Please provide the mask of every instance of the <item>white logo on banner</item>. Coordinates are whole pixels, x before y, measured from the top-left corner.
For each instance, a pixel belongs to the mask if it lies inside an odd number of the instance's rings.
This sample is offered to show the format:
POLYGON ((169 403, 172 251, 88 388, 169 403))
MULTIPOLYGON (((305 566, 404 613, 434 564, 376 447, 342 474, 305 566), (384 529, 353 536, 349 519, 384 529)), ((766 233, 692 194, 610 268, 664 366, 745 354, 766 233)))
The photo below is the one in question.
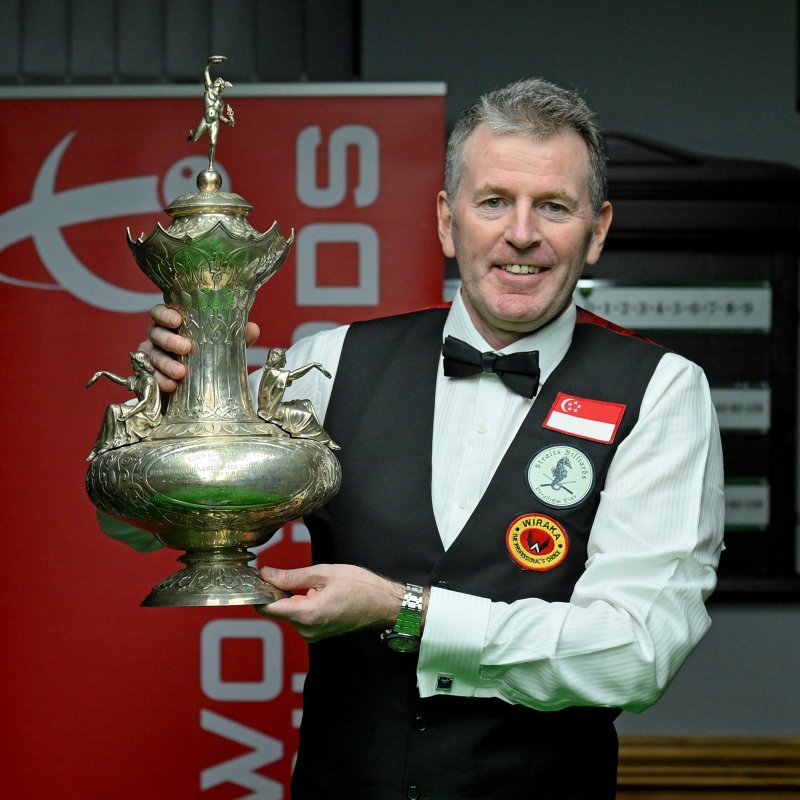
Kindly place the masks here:
MULTIPOLYGON (((17 206, 0 215, 0 251, 31 237, 43 265, 55 279, 55 284, 22 280, 0 273, 0 282, 40 289, 63 289, 87 304, 107 310, 121 312, 137 312, 146 310, 161 300, 161 294, 128 290, 103 280, 84 265, 72 251, 62 235, 63 227, 106 219, 148 213, 158 213, 164 208, 158 193, 158 176, 152 175, 107 181, 57 192, 55 190, 57 172, 63 156, 76 133, 72 132, 64 137, 46 158, 35 179, 30 202, 17 206)), ((207 167, 207 159, 197 156, 180 159, 166 172, 162 187, 164 196, 170 199, 187 192, 196 190, 195 175, 207 167)), ((216 168, 220 173, 226 186, 231 186, 225 170, 217 163, 216 168)))
POLYGON ((347 196, 347 150, 350 145, 357 150, 359 184, 353 191, 354 204, 359 208, 369 206, 377 199, 379 191, 379 138, 373 129, 362 125, 347 125, 336 128, 332 133, 328 144, 329 170, 329 185, 321 188, 317 183, 317 150, 323 141, 320 126, 310 126, 301 131, 296 141, 297 169, 297 193, 300 200, 307 206, 315 208, 332 208, 342 203, 347 196))
MULTIPOLYGON (((380 280, 380 241, 377 231, 369 225, 357 222, 318 222, 304 227, 297 235, 297 267, 296 300, 298 306, 375 306, 379 304, 380 280), (318 248, 326 243, 351 243, 358 247, 358 278, 355 286, 323 286, 318 281, 318 248)), ((351 190, 355 208, 365 208, 378 200, 380 184, 380 140, 374 129, 361 125, 347 125, 335 128, 328 141, 328 186, 318 185, 317 152, 323 142, 320 126, 309 126, 301 131, 296 142, 296 191, 299 200, 310 209, 330 209, 344 203, 348 195, 347 168, 348 148, 354 148, 357 155, 356 187, 351 190)))

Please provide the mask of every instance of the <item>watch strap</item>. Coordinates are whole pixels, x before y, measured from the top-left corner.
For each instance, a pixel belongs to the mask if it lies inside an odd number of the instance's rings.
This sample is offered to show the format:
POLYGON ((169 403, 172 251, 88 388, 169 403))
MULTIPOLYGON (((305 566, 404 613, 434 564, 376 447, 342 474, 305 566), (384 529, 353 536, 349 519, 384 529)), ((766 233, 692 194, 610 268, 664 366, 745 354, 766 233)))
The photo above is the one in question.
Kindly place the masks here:
POLYGON ((421 636, 421 618, 423 606, 424 587, 407 582, 399 613, 393 631, 416 636, 421 636))
POLYGON ((406 583, 400 609, 394 627, 384 632, 381 638, 393 649, 408 651, 416 650, 421 637, 421 624, 424 594, 424 588, 416 584, 406 583), (405 639, 405 644, 401 641, 405 639))

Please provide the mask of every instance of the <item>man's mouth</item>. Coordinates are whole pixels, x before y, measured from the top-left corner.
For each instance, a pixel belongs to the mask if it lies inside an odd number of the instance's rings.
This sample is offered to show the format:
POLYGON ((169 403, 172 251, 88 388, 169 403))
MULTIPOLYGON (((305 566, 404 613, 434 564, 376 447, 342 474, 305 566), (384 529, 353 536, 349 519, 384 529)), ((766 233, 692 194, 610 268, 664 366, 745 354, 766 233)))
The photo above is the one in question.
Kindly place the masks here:
POLYGON ((515 274, 536 274, 542 271, 543 267, 524 264, 510 264, 506 265, 497 265, 501 270, 515 274))

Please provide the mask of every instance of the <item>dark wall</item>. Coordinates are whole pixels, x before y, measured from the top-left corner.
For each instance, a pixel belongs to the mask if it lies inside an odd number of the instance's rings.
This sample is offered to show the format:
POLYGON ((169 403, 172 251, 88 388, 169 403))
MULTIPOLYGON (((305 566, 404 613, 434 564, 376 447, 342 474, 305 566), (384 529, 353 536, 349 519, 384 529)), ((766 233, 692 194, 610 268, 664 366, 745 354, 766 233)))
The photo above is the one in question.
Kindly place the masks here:
POLYGON ((0 17, 4 22, 4 53, 0 63, 0 84, 135 83, 196 81, 208 55, 220 53, 229 57, 225 75, 232 81, 261 82, 296 81, 345 81, 358 77, 360 5, 356 0, 0 0, 0 17))
POLYGON ((405 0, 36 0, 0 0, 0 17, 3 21, 3 56, 0 60, 0 85, 171 82, 195 81, 208 53, 227 54, 226 76, 234 82, 337 81, 445 81, 448 86, 448 117, 451 122, 462 107, 482 91, 519 77, 538 75, 580 90, 597 111, 603 128, 645 136, 702 153, 783 161, 800 166, 800 119, 797 112, 797 0, 746 3, 741 0, 608 0, 576 0, 557 4, 535 0, 405 0))
POLYGON ((391 0, 364 0, 363 8, 361 75, 366 80, 442 80, 447 83, 450 120, 476 94, 515 79, 535 75, 578 89, 598 113, 603 128, 646 136, 703 153, 778 160, 800 166, 800 118, 797 113, 797 0, 768 0, 759 4, 734 0, 608 0, 572 0, 568 3, 513 0, 489 3, 478 0, 430 0, 402 3, 391 0))

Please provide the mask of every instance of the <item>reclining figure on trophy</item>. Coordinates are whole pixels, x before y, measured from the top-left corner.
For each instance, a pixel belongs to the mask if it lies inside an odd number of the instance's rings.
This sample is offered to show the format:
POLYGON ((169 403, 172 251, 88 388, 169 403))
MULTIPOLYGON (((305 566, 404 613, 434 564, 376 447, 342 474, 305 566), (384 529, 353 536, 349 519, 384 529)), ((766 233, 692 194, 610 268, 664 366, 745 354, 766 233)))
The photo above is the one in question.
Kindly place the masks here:
POLYGON ((282 400, 285 390, 297 379, 316 369, 330 380, 331 374, 318 362, 311 363, 291 371, 286 368, 286 348, 272 347, 268 354, 258 388, 258 416, 266 421, 277 425, 292 437, 310 439, 324 444, 333 450, 341 449, 331 438, 320 422, 312 403, 307 399, 282 400))
POLYGON ((137 350, 129 355, 134 374, 126 378, 105 370, 96 372, 85 386, 89 389, 100 377, 105 377, 135 393, 138 401, 134 404, 112 404, 108 406, 95 443, 86 461, 91 461, 100 454, 108 450, 132 444, 148 437, 161 422, 161 398, 159 388, 156 381, 154 369, 145 353, 137 350))

